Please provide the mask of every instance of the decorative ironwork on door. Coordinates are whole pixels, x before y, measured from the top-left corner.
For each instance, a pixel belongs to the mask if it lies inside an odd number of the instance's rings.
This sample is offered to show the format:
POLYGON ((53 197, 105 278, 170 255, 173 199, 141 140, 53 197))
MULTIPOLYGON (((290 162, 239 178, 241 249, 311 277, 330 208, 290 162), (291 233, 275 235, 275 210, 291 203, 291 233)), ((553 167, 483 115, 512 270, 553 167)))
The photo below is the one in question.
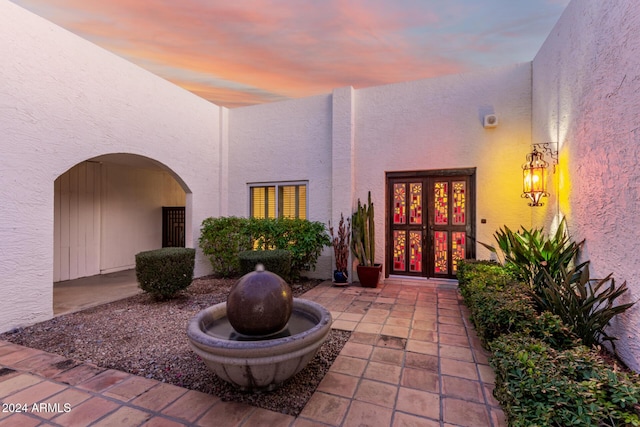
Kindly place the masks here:
POLYGON ((471 221, 473 210, 470 194, 472 189, 473 170, 466 170, 464 175, 454 175, 451 171, 441 174, 430 172, 400 173, 395 176, 388 174, 389 214, 387 272, 391 274, 431 277, 455 277, 458 260, 472 257, 474 249, 472 245, 468 245, 469 237, 474 237, 474 231, 471 221))
POLYGON ((162 227, 162 247, 185 247, 185 207, 162 207, 163 214, 162 227))

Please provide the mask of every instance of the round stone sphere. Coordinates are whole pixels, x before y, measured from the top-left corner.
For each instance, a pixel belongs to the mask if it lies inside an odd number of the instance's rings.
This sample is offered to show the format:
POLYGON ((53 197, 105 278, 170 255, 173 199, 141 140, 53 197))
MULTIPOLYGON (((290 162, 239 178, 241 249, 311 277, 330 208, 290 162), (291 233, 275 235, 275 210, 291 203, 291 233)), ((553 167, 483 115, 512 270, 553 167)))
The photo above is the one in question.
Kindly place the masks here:
POLYGON ((285 327, 291 316, 293 305, 293 298, 290 287, 280 276, 266 270, 260 263, 254 272, 249 273, 241 277, 232 288, 227 300, 227 317, 232 327, 238 332, 244 335, 257 336, 269 335, 280 331, 285 327))

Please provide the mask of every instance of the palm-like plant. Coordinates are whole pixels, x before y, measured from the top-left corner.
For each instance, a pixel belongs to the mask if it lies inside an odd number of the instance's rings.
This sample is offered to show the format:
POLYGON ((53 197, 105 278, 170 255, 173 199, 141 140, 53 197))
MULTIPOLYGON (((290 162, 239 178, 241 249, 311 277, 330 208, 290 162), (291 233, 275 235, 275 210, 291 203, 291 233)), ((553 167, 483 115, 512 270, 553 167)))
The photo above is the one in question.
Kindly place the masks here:
POLYGON ((551 276, 550 272, 544 271, 544 282, 534 297, 541 309, 550 311, 559 316, 563 321, 576 335, 580 337, 585 345, 591 347, 603 341, 609 341, 615 352, 615 347, 613 342, 616 338, 607 334, 605 330, 612 318, 630 308, 634 302, 615 305, 615 300, 622 296, 628 289, 625 281, 617 287, 611 273, 603 279, 590 279, 587 263, 584 268, 567 270, 564 266, 560 270, 560 280, 551 276))
MULTIPOLYGON (((578 243, 572 241, 568 234, 564 217, 554 235, 547 237, 543 228, 527 230, 523 226, 520 232, 514 232, 505 226, 497 231, 494 236, 504 256, 504 264, 513 271, 522 280, 529 284, 535 292, 544 284, 546 274, 550 275, 554 280, 561 280, 561 269, 566 269, 575 264, 579 251, 585 240, 578 243)), ((479 242, 484 246, 498 256, 498 252, 495 247, 479 242)), ((586 263, 582 263, 574 267, 575 272, 579 273, 586 263)))

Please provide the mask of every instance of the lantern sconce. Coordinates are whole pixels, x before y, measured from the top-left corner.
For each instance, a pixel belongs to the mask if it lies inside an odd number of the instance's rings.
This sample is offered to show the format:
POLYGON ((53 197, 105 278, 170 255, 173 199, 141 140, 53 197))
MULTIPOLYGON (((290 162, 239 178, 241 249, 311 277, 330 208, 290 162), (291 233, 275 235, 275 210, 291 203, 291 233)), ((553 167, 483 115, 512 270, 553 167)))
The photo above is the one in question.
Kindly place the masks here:
POLYGON ((542 197, 548 197, 546 178, 546 171, 549 163, 544 160, 544 154, 548 154, 553 161, 554 167, 558 162, 558 151, 554 150, 550 147, 551 143, 532 144, 533 150, 526 156, 527 162, 522 166, 523 172, 523 193, 521 197, 531 199, 529 206, 543 206, 544 204, 540 201, 542 197))

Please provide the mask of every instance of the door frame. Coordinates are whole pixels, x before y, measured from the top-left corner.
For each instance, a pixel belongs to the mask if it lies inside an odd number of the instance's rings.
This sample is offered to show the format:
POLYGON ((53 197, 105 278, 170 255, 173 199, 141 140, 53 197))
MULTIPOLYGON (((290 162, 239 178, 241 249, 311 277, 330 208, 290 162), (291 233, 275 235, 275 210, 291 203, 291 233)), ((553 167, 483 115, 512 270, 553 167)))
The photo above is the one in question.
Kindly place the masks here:
MULTIPOLYGON (((392 223, 391 225, 392 214, 390 206, 393 196, 390 192, 390 180, 395 179, 431 179, 429 178, 464 176, 468 178, 467 200, 468 204, 467 218, 468 222, 467 229, 467 243, 465 247, 465 259, 471 259, 475 258, 476 247, 475 243, 476 231, 476 167, 471 168, 441 169, 406 171, 386 172, 385 179, 385 277, 389 278, 393 261, 393 239, 390 239, 392 223)), ((408 277, 431 278, 440 278, 444 276, 432 274, 426 268, 427 264, 425 262, 425 273, 419 276, 408 274, 399 276, 408 277)), ((431 205, 431 200, 425 197, 425 205, 423 209, 426 213, 431 205)), ((433 244, 430 240, 425 244, 430 246, 429 250, 432 250, 433 244)), ((425 214, 424 221, 428 220, 429 216, 425 214)))

